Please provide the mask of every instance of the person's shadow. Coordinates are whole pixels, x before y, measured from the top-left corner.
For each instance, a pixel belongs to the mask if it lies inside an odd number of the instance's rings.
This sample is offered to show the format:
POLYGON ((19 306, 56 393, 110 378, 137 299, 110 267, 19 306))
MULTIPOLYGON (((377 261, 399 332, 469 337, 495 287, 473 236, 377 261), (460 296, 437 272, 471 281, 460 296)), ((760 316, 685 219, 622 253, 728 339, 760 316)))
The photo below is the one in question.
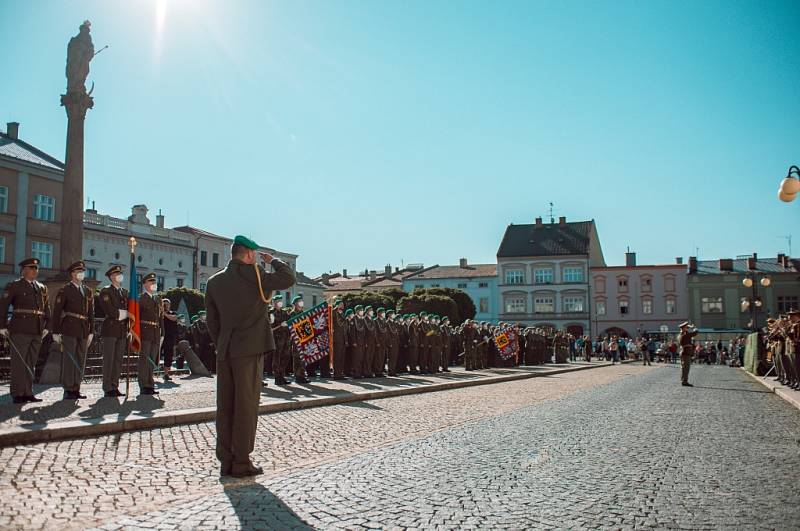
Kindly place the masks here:
POLYGON ((229 499, 242 530, 261 529, 295 529, 312 530, 313 528, 307 524, 284 503, 268 489, 251 478, 243 480, 223 480, 224 492, 229 499))

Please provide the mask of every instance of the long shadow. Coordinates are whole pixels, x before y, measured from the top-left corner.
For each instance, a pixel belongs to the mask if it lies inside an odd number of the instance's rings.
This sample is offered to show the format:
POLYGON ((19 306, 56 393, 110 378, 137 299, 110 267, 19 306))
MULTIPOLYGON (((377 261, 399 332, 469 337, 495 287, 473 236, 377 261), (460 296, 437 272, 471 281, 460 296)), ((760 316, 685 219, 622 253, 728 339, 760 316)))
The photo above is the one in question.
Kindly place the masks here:
POLYGON ((761 394, 772 394, 772 391, 752 389, 732 388, 709 386, 694 385, 694 389, 702 389, 723 390, 728 391, 747 392, 761 394))
MULTIPOLYGON (((44 423, 49 420, 68 417, 77 410, 79 409, 79 405, 77 401, 65 401, 61 401, 53 402, 41 407, 34 407, 21 412, 19 418, 23 421, 28 421, 34 424, 44 423)), ((26 428, 25 424, 20 427, 26 428)))
POLYGON ((229 480, 223 480, 224 492, 227 496, 243 530, 264 529, 295 529, 312 530, 313 528, 309 526, 279 498, 264 486, 251 479, 244 481, 240 480, 227 484, 229 480))

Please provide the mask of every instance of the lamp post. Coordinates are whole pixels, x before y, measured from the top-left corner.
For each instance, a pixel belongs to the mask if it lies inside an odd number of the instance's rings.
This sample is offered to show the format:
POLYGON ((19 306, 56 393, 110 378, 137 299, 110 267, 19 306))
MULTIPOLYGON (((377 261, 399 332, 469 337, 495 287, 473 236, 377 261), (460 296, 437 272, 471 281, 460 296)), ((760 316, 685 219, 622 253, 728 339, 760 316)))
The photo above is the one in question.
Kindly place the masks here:
POLYGON ((800 190, 800 167, 793 165, 789 169, 786 177, 783 179, 779 188, 778 198, 782 201, 787 202, 791 202, 795 200, 800 190))
POLYGON ((751 298, 743 297, 741 301, 741 306, 742 312, 750 310, 751 316, 750 327, 752 331, 758 331, 758 313, 761 309, 763 305, 762 299, 758 296, 758 292, 757 288, 759 284, 766 289, 771 283, 770 278, 762 273, 759 273, 756 269, 756 260, 751 258, 751 264, 750 271, 746 272, 742 284, 747 288, 752 288, 751 298))

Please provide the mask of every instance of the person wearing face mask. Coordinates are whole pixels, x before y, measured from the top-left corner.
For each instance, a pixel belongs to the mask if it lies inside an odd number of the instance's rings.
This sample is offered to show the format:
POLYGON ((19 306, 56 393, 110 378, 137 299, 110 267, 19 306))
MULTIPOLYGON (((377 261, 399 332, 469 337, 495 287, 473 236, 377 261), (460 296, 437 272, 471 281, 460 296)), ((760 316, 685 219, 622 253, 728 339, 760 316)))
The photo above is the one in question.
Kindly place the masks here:
POLYGON ((144 292, 140 297, 140 304, 141 348, 137 367, 140 395, 154 395, 159 393, 155 389, 154 372, 157 367, 164 328, 163 323, 163 309, 161 301, 157 294, 157 283, 155 273, 150 273, 143 277, 142 282, 144 292))
MULTIPOLYGON (((290 349, 294 373, 294 379, 295 383, 304 384, 310 383, 307 375, 306 368, 299 351, 290 339, 290 349)), ((303 295, 297 294, 291 301, 292 307, 289 311, 290 318, 304 311, 304 306, 303 295)))
POLYGON ((366 345, 366 332, 365 313, 363 305, 358 304, 354 307, 355 315, 351 322, 349 329, 349 340, 352 350, 352 355, 349 360, 350 364, 349 372, 351 377, 355 379, 359 379, 364 377, 364 356, 366 345))
POLYGON ((419 373, 419 363, 420 332, 418 318, 416 314, 410 314, 406 327, 408 340, 408 346, 407 348, 408 356, 407 360, 410 374, 414 375, 419 373))
POLYGON ((366 332, 366 341, 363 365, 364 377, 369 378, 375 377, 374 371, 375 359, 377 352, 377 326, 375 320, 373 307, 369 304, 365 309, 365 314, 364 321, 366 332))
POLYGON ((375 354, 373 358, 372 373, 377 377, 381 377, 385 376, 384 369, 386 362, 389 343, 388 332, 388 325, 385 316, 385 309, 381 306, 377 311, 377 316, 375 320, 375 335, 376 339, 375 344, 375 354))
POLYGON ((103 362, 102 363, 103 389, 106 397, 120 397, 125 395, 118 390, 123 361, 127 348, 128 320, 127 304, 128 300, 128 291, 121 286, 124 279, 121 267, 115 264, 105 273, 111 283, 100 290, 98 303, 105 316, 101 329, 103 362))
POLYGON ((42 402, 40 398, 35 397, 32 390, 34 372, 42 340, 48 333, 47 327, 50 322, 50 308, 48 299, 47 288, 36 280, 38 274, 39 260, 35 258, 29 258, 19 263, 22 277, 7 284, 0 301, 0 335, 9 338, 11 353, 10 393, 15 404, 30 402, 42 402), (11 320, 7 322, 9 306, 13 308, 11 320))
POLYGON ((64 391, 63 400, 85 399, 87 397, 79 392, 85 368, 87 351, 93 339, 93 330, 94 302, 93 291, 83 284, 86 269, 83 261, 78 261, 69 266, 68 273, 70 280, 58 291, 53 312, 53 339, 61 346, 62 356, 62 383, 64 391))
POLYGON ((348 324, 345 315, 343 301, 337 297, 333 300, 332 325, 333 335, 332 339, 333 347, 333 376, 334 380, 341 380, 345 379, 345 372, 347 365, 347 328, 348 324))
POLYGON ((276 349, 273 355, 273 372, 276 385, 284 386, 290 384, 286 379, 286 374, 291 360, 291 356, 289 344, 290 340, 290 333, 286 322, 290 317, 289 312, 283 308, 283 296, 277 293, 272 299, 272 307, 270 311, 270 327, 273 332, 276 349))

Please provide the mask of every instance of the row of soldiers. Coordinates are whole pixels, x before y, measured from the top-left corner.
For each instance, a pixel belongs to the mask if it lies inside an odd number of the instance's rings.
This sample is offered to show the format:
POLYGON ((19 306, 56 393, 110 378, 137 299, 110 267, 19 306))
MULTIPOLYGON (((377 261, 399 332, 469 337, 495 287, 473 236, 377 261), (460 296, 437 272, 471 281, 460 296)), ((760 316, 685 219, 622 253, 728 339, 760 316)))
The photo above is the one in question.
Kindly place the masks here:
POLYGON ((796 390, 800 390, 800 311, 791 309, 786 316, 768 319, 765 339, 767 343, 767 350, 772 353, 772 357, 777 375, 777 380, 784 385, 796 390))

